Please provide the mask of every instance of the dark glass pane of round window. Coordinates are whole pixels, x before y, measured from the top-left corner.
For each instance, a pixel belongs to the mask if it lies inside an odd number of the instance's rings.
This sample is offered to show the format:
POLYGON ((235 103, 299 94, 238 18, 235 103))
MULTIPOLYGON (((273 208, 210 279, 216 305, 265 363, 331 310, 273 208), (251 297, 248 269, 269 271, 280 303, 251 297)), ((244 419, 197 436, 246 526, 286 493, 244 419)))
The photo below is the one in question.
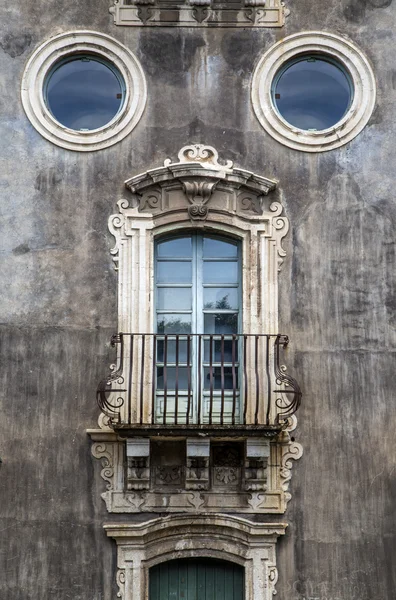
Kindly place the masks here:
POLYGON ((332 61, 314 57, 306 57, 295 61, 283 68, 277 78, 273 91, 273 99, 279 112, 288 123, 303 130, 323 130, 333 126, 341 120, 349 108, 352 100, 352 89, 350 80, 342 66, 332 61))
POLYGON ((61 63, 49 75, 46 87, 46 97, 47 105, 52 114, 59 123, 73 130, 92 130, 102 127, 111 121, 120 109, 123 101, 123 92, 121 84, 121 76, 115 69, 100 61, 90 57, 80 56, 61 63))

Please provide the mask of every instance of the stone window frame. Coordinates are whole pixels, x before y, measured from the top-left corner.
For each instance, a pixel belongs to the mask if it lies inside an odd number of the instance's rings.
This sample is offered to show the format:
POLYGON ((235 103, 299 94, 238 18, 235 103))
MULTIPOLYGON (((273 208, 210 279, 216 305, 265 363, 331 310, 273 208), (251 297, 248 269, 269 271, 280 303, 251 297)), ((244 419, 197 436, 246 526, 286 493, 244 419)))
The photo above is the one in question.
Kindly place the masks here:
POLYGON ((118 597, 124 600, 148 600, 149 576, 149 569, 153 566, 170 560, 188 558, 214 558, 236 563, 245 569, 245 600, 271 600, 277 592, 275 588, 278 578, 278 571, 276 565, 276 545, 278 537, 284 535, 287 527, 287 523, 257 523, 235 516, 220 514, 196 515, 192 521, 191 515, 174 515, 158 518, 141 523, 108 523, 103 525, 108 537, 115 539, 117 546, 117 573, 118 597))
POLYGON ((46 41, 37 48, 28 61, 22 78, 21 95, 22 103, 27 117, 38 132, 49 141, 60 147, 81 152, 94 151, 109 147, 126 137, 135 127, 143 114, 147 97, 147 88, 144 73, 137 59, 131 51, 117 40, 105 34, 93 31, 82 30, 65 32, 46 41), (87 53, 111 63, 118 69, 124 81, 125 89, 124 105, 110 122, 98 129, 87 131, 76 131, 68 128, 57 121, 52 115, 45 102, 44 93, 46 78, 56 63, 64 58, 77 54, 87 54, 87 53))
POLYGON ((322 152, 337 148, 349 142, 361 132, 371 117, 376 102, 376 85, 374 73, 367 58, 359 48, 348 39, 328 32, 314 31, 305 31, 288 36, 270 48, 260 59, 253 74, 251 90, 251 97, 254 110, 261 125, 275 140, 292 149, 308 152, 322 152), (338 61, 350 76, 354 87, 354 94, 352 102, 344 117, 332 127, 319 131, 305 131, 290 124, 280 115, 273 102, 271 88, 276 75, 284 64, 302 55, 311 53, 324 54, 338 61))

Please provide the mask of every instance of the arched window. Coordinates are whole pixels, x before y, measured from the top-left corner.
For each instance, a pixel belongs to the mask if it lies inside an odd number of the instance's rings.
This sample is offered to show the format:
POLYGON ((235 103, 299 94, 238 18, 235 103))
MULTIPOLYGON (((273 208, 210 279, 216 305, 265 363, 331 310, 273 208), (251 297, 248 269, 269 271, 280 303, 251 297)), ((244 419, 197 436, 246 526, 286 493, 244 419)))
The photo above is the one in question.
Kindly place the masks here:
POLYGON ((169 415, 178 415, 181 422, 189 421, 194 422, 239 422, 240 409, 239 404, 239 335, 241 328, 241 256, 239 243, 232 239, 195 232, 184 235, 159 239, 155 246, 155 329, 157 333, 156 371, 156 420, 161 421, 169 415))

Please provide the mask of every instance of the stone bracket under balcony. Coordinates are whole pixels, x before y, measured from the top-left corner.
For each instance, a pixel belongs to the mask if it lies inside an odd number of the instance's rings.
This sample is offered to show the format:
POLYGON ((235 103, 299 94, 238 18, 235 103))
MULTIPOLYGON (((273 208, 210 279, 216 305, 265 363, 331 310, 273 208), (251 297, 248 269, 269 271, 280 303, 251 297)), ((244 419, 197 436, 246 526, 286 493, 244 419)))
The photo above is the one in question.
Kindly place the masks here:
POLYGON ((302 455, 302 447, 290 435, 296 424, 296 418, 290 418, 288 426, 272 439, 261 436, 239 437, 184 436, 168 437, 160 436, 123 438, 102 421, 102 429, 89 430, 88 433, 93 441, 92 453, 102 464, 101 475, 108 487, 102 496, 110 513, 156 512, 161 513, 186 512, 225 513, 237 512, 243 514, 268 513, 283 514, 291 496, 288 490, 293 462, 302 455))

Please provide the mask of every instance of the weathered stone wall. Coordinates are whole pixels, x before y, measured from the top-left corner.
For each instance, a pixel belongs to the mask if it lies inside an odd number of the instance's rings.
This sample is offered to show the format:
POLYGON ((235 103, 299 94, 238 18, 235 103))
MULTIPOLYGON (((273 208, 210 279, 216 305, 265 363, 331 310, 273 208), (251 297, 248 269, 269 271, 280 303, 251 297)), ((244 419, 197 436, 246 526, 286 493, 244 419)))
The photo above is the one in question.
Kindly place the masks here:
POLYGON ((396 105, 394 101, 396 8, 392 0, 285 1, 292 12, 282 30, 203 30, 115 28, 108 12, 109 0, 54 2, 17 0, 4 6, 0 37, 2 74, 0 99, 1 139, 1 360, 0 479, 1 499, 0 598, 7 600, 109 600, 115 598, 115 547, 102 531, 102 522, 120 520, 116 515, 108 516, 100 496, 104 486, 85 431, 96 424, 95 387, 110 362, 107 341, 116 327, 116 279, 109 252, 113 241, 107 230, 107 217, 115 211, 115 202, 126 193, 122 181, 143 170, 160 165, 166 156, 175 157, 181 146, 193 141, 209 144, 240 166, 280 181, 286 213, 291 222, 287 256, 280 279, 281 330, 290 334, 289 369, 302 385, 304 397, 295 438, 304 444, 305 456, 293 467, 292 500, 285 518, 291 523, 278 548, 280 600, 394 600, 396 585, 394 558, 396 550, 396 464, 392 441, 395 416, 394 368, 396 314, 394 160, 396 105), (350 37, 371 60, 378 84, 378 105, 366 129, 349 144, 331 152, 309 155, 288 149, 273 141, 260 127, 250 102, 250 76, 260 56, 269 46, 286 35, 308 29, 329 31, 350 37), (96 29, 119 39, 139 57, 148 82, 148 103, 142 119, 134 132, 116 146, 96 153, 81 154, 55 147, 40 136, 25 117, 20 100, 20 80, 30 52, 52 35, 77 28, 96 29))

